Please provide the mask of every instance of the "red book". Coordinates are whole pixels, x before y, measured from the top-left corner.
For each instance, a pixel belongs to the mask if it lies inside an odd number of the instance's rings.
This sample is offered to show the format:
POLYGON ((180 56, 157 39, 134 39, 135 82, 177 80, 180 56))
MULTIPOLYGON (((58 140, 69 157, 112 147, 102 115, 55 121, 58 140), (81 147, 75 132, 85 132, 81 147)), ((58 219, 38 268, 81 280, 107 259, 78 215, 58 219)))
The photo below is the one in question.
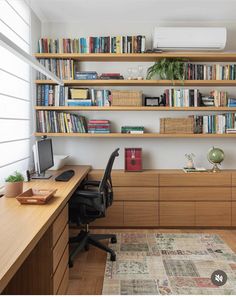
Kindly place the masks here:
POLYGON ((91 120, 90 119, 89 124, 107 124, 110 122, 107 120, 91 120))

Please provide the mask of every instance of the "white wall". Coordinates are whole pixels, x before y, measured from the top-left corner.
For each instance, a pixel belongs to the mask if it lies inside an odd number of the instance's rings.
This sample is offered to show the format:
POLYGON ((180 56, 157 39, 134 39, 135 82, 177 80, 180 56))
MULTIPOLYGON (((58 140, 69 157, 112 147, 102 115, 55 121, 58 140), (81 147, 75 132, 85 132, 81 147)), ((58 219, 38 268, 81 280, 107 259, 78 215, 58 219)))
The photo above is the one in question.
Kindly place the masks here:
MULTIPOLYGON (((74 164, 91 164, 95 168, 104 168, 107 160, 112 150, 119 146, 121 154, 114 166, 116 168, 123 168, 124 161, 123 154, 125 147, 143 147, 143 154, 144 168, 181 168, 185 163, 185 158, 183 154, 193 152, 196 156, 196 166, 202 166, 209 167, 210 165, 206 158, 207 152, 213 145, 222 148, 225 152, 226 157, 221 168, 236 168, 236 156, 234 147, 235 143, 235 139, 183 139, 179 138, 167 139, 105 139, 101 138, 95 139, 71 138, 53 138, 54 150, 55 154, 69 154, 71 157, 70 162, 74 164)), ((148 47, 151 45, 151 37, 153 29, 155 25, 169 25, 186 26, 189 24, 183 23, 154 23, 141 21, 143 23, 127 22, 120 22, 108 23, 104 22, 96 23, 87 22, 79 23, 42 23, 42 36, 54 38, 61 37, 75 38, 85 36, 130 35, 141 34, 146 35, 148 47)), ((112 121, 113 130, 118 132, 122 125, 135 124, 143 124, 151 133, 159 130, 159 118, 169 116, 173 117, 180 116, 186 116, 194 112, 171 112, 85 112, 83 113, 88 119, 97 118, 105 118, 112 121)), ((95 70, 99 73, 109 71, 117 71, 127 76, 127 69, 141 64, 133 62, 112 63, 98 62, 94 63, 90 62, 84 62, 80 64, 82 70, 95 70)), ((236 31, 236 23, 229 23, 225 22, 215 23, 204 23, 191 23, 192 26, 226 26, 228 30, 228 40, 226 50, 236 50, 236 39, 234 38, 236 31)), ((165 88, 161 87, 132 87, 132 89, 142 89, 145 95, 160 95, 165 88)), ((236 96, 236 88, 217 88, 225 91, 226 90, 232 95, 236 96)), ((212 88, 200 88, 203 94, 208 94, 212 88)), ((146 69, 151 63, 142 63, 146 69)))

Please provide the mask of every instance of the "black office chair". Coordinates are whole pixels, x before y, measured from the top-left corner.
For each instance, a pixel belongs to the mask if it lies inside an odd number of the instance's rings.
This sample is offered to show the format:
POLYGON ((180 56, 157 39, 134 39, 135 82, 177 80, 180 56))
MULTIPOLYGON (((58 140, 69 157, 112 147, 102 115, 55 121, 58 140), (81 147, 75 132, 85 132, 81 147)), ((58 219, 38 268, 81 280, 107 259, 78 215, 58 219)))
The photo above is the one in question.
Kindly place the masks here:
POLYGON ((88 250, 90 244, 110 253, 110 261, 116 261, 116 255, 114 251, 110 248, 100 242, 99 240, 106 239, 110 239, 112 244, 117 242, 116 234, 89 234, 89 223, 99 218, 105 217, 107 208, 112 205, 113 199, 113 193, 112 186, 111 173, 114 161, 117 156, 119 156, 119 147, 111 155, 108 161, 103 177, 101 181, 92 181, 86 180, 75 192, 71 198, 69 202, 69 218, 70 222, 75 223, 80 227, 84 225, 84 227, 77 236, 70 238, 70 244, 76 243, 76 247, 72 249, 69 259, 69 266, 72 267, 73 265, 73 260, 79 251, 84 248, 88 250))

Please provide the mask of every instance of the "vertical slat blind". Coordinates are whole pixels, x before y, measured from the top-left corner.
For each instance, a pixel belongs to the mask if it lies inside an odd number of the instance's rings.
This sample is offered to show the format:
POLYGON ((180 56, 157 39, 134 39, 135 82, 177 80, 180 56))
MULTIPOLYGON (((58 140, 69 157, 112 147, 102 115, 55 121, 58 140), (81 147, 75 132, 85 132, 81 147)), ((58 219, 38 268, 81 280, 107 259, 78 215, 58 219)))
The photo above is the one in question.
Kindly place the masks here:
MULTIPOLYGON (((28 65, 12 54, 7 50, 0 46, 0 185, 3 182, 5 177, 17 170, 23 172, 28 168, 30 155, 30 68, 28 65)), ((30 52, 30 10, 27 4, 24 0, 0 0, 0 31, 25 51, 28 53, 30 52)))

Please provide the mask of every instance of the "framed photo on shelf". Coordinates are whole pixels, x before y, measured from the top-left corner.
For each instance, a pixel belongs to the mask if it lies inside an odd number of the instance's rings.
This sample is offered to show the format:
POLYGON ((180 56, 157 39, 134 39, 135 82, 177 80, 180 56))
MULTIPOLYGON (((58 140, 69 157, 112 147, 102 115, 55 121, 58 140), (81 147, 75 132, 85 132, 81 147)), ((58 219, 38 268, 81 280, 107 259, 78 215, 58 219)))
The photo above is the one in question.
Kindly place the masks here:
POLYGON ((125 148, 125 171, 135 172, 139 172, 142 171, 142 148, 125 148))

